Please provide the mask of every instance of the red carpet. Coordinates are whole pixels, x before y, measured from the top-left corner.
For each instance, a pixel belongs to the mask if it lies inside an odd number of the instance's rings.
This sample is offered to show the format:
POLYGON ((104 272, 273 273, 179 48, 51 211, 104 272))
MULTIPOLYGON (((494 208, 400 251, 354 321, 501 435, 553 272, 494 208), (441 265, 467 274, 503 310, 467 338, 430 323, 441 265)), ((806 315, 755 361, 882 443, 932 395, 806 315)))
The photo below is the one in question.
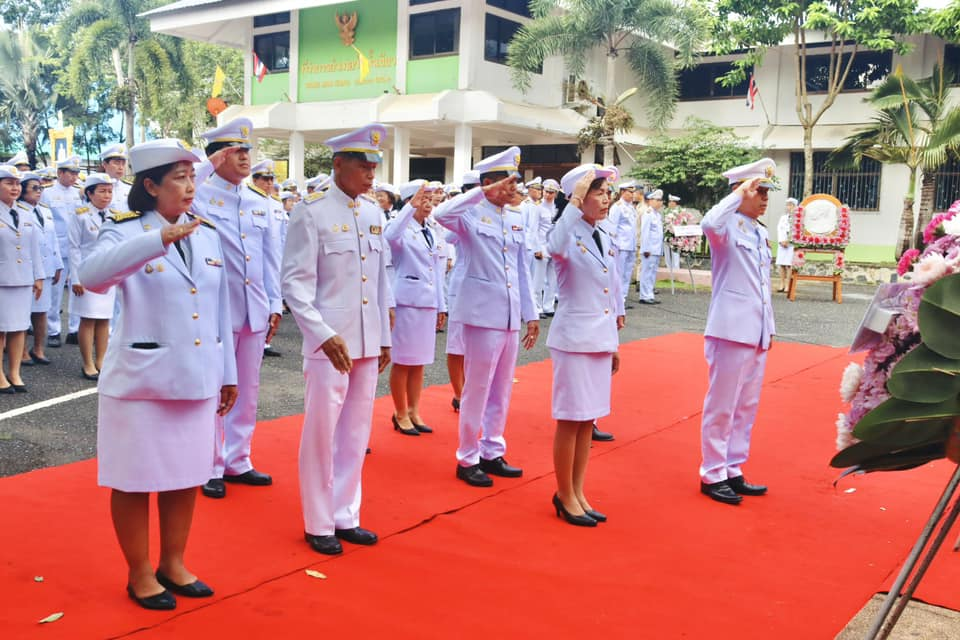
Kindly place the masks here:
MULTIPOLYGON (((554 517, 549 501, 554 489, 551 463, 550 362, 519 368, 508 428, 509 460, 525 468, 523 480, 497 479, 494 489, 474 489, 454 480, 456 425, 447 386, 427 390, 422 413, 438 433, 413 440, 389 431, 390 398, 377 400, 371 454, 365 470, 363 524, 381 534, 381 543, 369 549, 346 545, 347 554, 331 559, 312 553, 302 540, 296 468, 299 418, 292 417, 261 424, 254 449, 257 466, 275 474, 273 489, 229 486, 226 501, 199 500, 188 560, 191 568, 217 589, 217 596, 204 602, 181 598, 175 613, 146 612, 133 605, 124 594, 125 567, 110 526, 107 491, 96 487, 94 460, 0 479, 3 525, 0 529, 0 638, 286 638, 315 636, 442 638, 470 636, 656 638, 832 638, 873 594, 888 587, 952 470, 945 461, 911 472, 846 479, 837 490, 831 484, 838 473, 826 465, 832 455, 839 375, 849 359, 841 349, 780 343, 771 351, 748 477, 771 485, 771 494, 731 509, 698 495, 699 417, 706 379, 701 336, 673 335, 623 346, 623 370, 614 381, 614 415, 601 426, 616 433, 616 443, 595 445, 587 480, 591 501, 611 519, 593 531, 570 527, 554 517), (36 621, 59 610, 65 617, 45 626, 36 621), (304 575, 305 567, 324 572, 326 581, 304 575)), ((960 609, 955 581, 960 555, 946 552, 936 561, 919 598, 960 609)))

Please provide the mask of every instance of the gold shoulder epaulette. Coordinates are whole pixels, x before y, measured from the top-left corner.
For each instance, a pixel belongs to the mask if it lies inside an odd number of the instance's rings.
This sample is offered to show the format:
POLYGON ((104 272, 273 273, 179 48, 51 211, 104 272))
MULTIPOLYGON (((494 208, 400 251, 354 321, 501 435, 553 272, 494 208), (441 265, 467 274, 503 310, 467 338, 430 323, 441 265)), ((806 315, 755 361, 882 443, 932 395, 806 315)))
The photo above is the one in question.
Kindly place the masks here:
POLYGON ((31 209, 30 205, 29 205, 25 202, 21 200, 17 200, 16 205, 17 207, 26 211, 30 211, 31 209))
POLYGON ((134 182, 133 178, 128 177, 124 176, 126 177, 121 178, 121 182, 131 186, 135 183, 134 182))
POLYGON ((314 191, 313 193, 306 195, 302 200, 307 203, 311 203, 316 201, 324 197, 326 193, 319 191, 314 191))
POLYGON ((512 205, 504 205, 507 210, 519 213, 521 212, 520 208, 512 205))
POLYGON ((250 183, 246 184, 251 190, 260 195, 265 197, 269 197, 267 193, 266 192, 255 185, 250 183))
POLYGON ((281 202, 281 198, 277 195, 276 194, 272 194, 269 196, 278 202, 281 202))
POLYGON ((37 206, 39 206, 47 209, 51 208, 48 205, 42 202, 38 202, 37 206))
POLYGON ((114 223, 119 223, 126 222, 130 220, 139 219, 142 215, 142 213, 137 211, 126 211, 126 212, 110 208, 111 213, 110 218, 114 223))
POLYGON ((75 211, 76 214, 81 215, 87 213, 90 209, 90 208, 86 206, 81 206, 83 207, 77 207, 75 211))
POLYGON ((195 214, 191 212, 187 212, 188 217, 195 219, 203 225, 208 227, 212 229, 216 229, 215 224, 209 220, 201 216, 195 214))

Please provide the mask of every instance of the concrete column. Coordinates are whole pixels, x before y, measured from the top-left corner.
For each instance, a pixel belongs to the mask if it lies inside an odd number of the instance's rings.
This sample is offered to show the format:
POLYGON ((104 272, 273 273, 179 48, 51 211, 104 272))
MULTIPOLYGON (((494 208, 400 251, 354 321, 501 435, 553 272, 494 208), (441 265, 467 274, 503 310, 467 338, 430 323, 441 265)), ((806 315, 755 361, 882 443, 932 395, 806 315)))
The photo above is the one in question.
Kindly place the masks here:
POLYGON ((393 177, 392 184, 398 186, 409 181, 410 136, 409 130, 401 127, 394 127, 393 168, 393 177))
POLYGON ((580 160, 581 164, 590 164, 594 163, 595 153, 595 147, 591 146, 582 150, 580 160))
POLYGON ((248 17, 246 29, 246 39, 247 45, 243 53, 243 63, 244 67, 243 80, 243 103, 248 106, 251 104, 252 96, 252 80, 253 72, 252 68, 253 62, 252 52, 253 46, 253 38, 252 29, 253 19, 248 17))
POLYGON ((396 87, 401 95, 406 95, 406 68, 409 55, 409 0, 397 0, 398 9, 397 14, 397 38, 396 61, 396 87))
POLYGON ((389 182, 392 173, 393 161, 393 156, 392 152, 388 152, 385 150, 383 154, 382 159, 375 173, 375 179, 379 182, 389 182))
POLYGON ((305 149, 303 133, 296 131, 291 131, 289 138, 289 161, 288 172, 289 176, 297 181, 299 185, 303 185, 304 177, 305 149))
POLYGON ((455 126, 454 137, 453 182, 459 182, 465 172, 470 170, 472 166, 471 157, 473 144, 472 127, 468 124, 459 124, 455 126))
POLYGON ((299 102, 298 94, 299 74, 299 11, 295 10, 291 12, 289 35, 290 40, 289 57, 289 82, 287 91, 290 101, 295 103, 299 102))

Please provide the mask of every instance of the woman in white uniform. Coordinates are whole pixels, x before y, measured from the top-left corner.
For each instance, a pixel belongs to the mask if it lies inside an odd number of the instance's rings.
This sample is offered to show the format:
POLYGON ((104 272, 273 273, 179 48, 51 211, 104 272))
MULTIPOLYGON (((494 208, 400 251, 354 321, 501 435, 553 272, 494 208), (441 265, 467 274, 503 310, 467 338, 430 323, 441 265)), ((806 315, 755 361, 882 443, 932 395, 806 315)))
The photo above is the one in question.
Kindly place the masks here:
POLYGON ((8 374, 4 374, 0 366, 0 393, 7 394, 27 391, 20 374, 26 331, 30 324, 30 313, 32 304, 42 293, 44 274, 39 245, 40 234, 35 221, 16 205, 21 192, 20 173, 14 166, 0 164, 0 265, 4 265, 0 272, 0 353, 6 348, 8 367, 8 374))
POLYGON ((23 216, 35 223, 35 229, 39 239, 40 255, 44 270, 45 278, 40 297, 33 300, 30 317, 33 330, 33 349, 24 348, 23 365, 50 365, 50 360, 45 357, 45 350, 47 334, 47 314, 52 302, 52 292, 62 276, 63 264, 52 209, 39 202, 43 191, 40 174, 27 172, 21 175, 21 194, 17 204, 23 216))
POLYGON ((786 198, 786 210, 783 216, 779 220, 777 227, 777 238, 779 246, 777 251, 776 264, 779 268, 780 278, 780 287, 777 292, 786 292, 789 281, 790 271, 792 267, 794 248, 791 242, 791 217, 797 209, 798 201, 794 198, 786 198))
POLYGON ((116 534, 128 566, 127 595, 146 609, 171 609, 176 606, 175 594, 187 597, 208 597, 214 592, 184 566, 184 553, 195 503, 196 489, 211 477, 214 456, 216 415, 226 415, 236 400, 236 371, 224 260, 217 232, 210 223, 187 213, 194 196, 194 154, 174 139, 148 141, 131 149, 130 161, 136 177, 127 202, 134 211, 111 214, 79 272, 85 289, 101 294, 116 287, 121 308, 99 382, 98 449, 98 484, 112 488, 111 511, 116 534), (161 540, 159 567, 154 572, 149 553, 149 492, 157 492, 161 540))
POLYGON ((84 194, 88 202, 77 207, 73 219, 69 221, 68 233, 70 250, 69 262, 71 270, 72 292, 74 299, 74 309, 81 318, 78 333, 78 342, 82 360, 82 376, 89 380, 97 380, 108 345, 110 329, 109 325, 114 313, 115 291, 111 288, 99 292, 88 292, 79 277, 81 264, 91 253, 100 231, 111 211, 110 206, 113 196, 113 181, 107 174, 91 173, 84 183, 84 194))
POLYGON ((610 414, 611 377, 619 368, 618 331, 624 324, 623 298, 620 293, 616 251, 611 240, 597 224, 606 217, 610 202, 608 182, 617 180, 617 169, 582 165, 566 173, 560 184, 570 201, 547 237, 547 249, 557 268, 559 305, 549 331, 547 342, 553 364, 552 414, 557 423, 554 445, 554 464, 558 490, 552 499, 557 515, 571 524, 592 527, 606 520, 606 516, 592 508, 583 491, 594 421, 610 414))
POLYGON ((390 386, 395 408, 392 418, 393 428, 403 434, 413 436, 433 432, 419 414, 419 402, 423 385, 423 365, 432 364, 435 358, 436 331, 444 327, 446 319, 446 303, 443 293, 444 260, 441 256, 439 238, 426 222, 433 209, 430 192, 426 191, 425 181, 418 179, 401 187, 401 194, 408 197, 415 192, 396 218, 382 232, 390 245, 395 273, 393 291, 396 304, 396 321, 391 333, 392 341, 390 386))

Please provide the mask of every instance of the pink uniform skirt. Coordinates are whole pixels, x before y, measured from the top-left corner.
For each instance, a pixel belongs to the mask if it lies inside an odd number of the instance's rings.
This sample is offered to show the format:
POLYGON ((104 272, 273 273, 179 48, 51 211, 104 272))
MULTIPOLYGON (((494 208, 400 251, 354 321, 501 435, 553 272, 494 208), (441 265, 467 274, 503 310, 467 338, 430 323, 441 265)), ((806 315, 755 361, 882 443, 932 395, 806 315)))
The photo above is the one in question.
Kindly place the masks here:
POLYGON ((0 332, 17 332, 27 330, 31 324, 30 318, 33 296, 33 289, 31 285, 24 286, 0 286, 0 332))
POLYGON ((197 400, 137 400, 116 398, 100 394, 97 437, 98 484, 127 492, 151 492, 177 490, 203 485, 212 477, 215 448, 215 423, 219 397, 197 400))
POLYGON ((555 420, 582 421, 592 420, 609 415, 610 410, 612 367, 612 353, 589 353, 569 352, 550 348, 553 370, 552 401, 552 416, 555 420))
POLYGON ((447 327, 446 353, 449 355, 458 355, 463 356, 465 353, 465 347, 463 335, 463 323, 456 321, 448 320, 447 327))
POLYGON ((435 357, 437 308, 425 308, 397 305, 395 313, 396 317, 394 328, 391 335, 392 340, 391 357, 392 362, 399 365, 414 366, 433 364, 435 357))
POLYGON ((81 318, 94 319, 112 319, 114 311, 116 292, 116 287, 110 287, 106 294, 99 294, 85 289, 83 295, 78 296, 72 293, 73 297, 73 311, 78 314, 81 318))

